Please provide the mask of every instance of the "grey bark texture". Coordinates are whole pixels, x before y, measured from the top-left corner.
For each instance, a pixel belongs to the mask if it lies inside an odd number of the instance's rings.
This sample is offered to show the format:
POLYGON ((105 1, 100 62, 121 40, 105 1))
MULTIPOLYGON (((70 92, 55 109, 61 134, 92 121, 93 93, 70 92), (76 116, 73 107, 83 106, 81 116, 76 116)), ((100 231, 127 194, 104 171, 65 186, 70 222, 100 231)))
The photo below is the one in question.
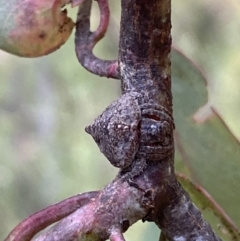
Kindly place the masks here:
MULTIPOLYGON (((108 107, 86 130, 94 139, 103 153, 114 167, 121 168, 116 178, 101 191, 84 194, 88 198, 81 202, 64 215, 63 219, 45 233, 34 239, 36 241, 51 241, 96 240, 100 241, 108 239, 112 241, 124 241, 123 233, 133 224, 139 220, 155 222, 162 232, 162 239, 173 241, 215 241, 220 240, 212 230, 190 198, 178 182, 174 170, 174 141, 173 137, 174 123, 172 115, 171 70, 170 52, 171 48, 171 0, 121 0, 122 7, 118 61, 108 61, 100 60, 92 54, 93 47, 103 36, 107 28, 109 15, 107 0, 98 0, 101 14, 101 21, 98 29, 92 33, 89 29, 89 20, 91 5, 91 0, 85 0, 80 7, 76 27, 76 53, 81 64, 88 70, 101 76, 113 77, 121 80, 122 96, 108 107)), ((34 233, 30 226, 31 235, 23 236, 20 227, 10 234, 6 241, 28 241, 34 233)), ((57 203, 54 210, 60 210, 57 203)), ((42 214, 43 222, 45 213, 42 214)))

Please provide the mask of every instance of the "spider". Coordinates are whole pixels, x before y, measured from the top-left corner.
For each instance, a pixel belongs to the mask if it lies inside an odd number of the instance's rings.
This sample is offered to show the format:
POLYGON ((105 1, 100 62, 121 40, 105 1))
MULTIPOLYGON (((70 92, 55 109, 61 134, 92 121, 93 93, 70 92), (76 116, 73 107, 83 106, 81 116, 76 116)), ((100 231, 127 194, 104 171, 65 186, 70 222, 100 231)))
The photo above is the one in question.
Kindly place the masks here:
POLYGON ((171 114, 165 107, 156 104, 146 103, 140 105, 139 102, 141 95, 136 92, 127 92, 109 106, 101 115, 96 118, 94 122, 85 129, 93 138, 98 145, 102 153, 105 155, 112 165, 121 169, 120 173, 122 174, 130 172, 130 176, 133 177, 138 175, 143 171, 147 164, 147 161, 154 162, 160 161, 172 154, 174 150, 173 137, 173 133, 174 126, 171 114))

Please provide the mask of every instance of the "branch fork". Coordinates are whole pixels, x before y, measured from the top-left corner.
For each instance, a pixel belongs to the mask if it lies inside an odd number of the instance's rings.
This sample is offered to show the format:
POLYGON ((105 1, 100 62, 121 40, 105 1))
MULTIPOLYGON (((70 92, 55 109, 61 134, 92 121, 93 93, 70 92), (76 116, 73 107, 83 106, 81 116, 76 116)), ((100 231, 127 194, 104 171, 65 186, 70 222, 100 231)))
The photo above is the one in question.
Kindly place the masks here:
POLYGON ((4 241, 28 241, 32 239, 36 241, 62 241, 89 240, 103 241, 107 239, 111 241, 125 241, 123 234, 130 226, 139 220, 155 222, 161 230, 162 240, 164 235, 170 241, 194 241, 198 240, 213 241, 220 241, 177 180, 174 170, 174 155, 172 105, 170 60, 169 56, 171 48, 171 15, 170 0, 122 0, 122 14, 119 53, 119 60, 108 61, 97 58, 92 51, 97 42, 102 39, 107 29, 109 21, 108 0, 97 0, 100 11, 100 24, 95 32, 90 32, 90 16, 92 0, 72 0, 72 4, 81 3, 77 17, 75 43, 77 58, 84 68, 97 75, 121 80, 123 96, 107 108, 100 118, 102 124, 98 126, 97 122, 86 130, 92 135, 102 151, 114 166, 121 168, 119 175, 102 190, 78 195, 47 208, 31 216, 18 225, 4 241), (108 146, 111 141, 107 138, 112 138, 120 144, 116 159, 111 155, 116 147, 108 146), (60 221, 45 233, 36 238, 32 237, 38 232, 56 221, 60 221), (106 135, 102 139, 94 133, 94 128, 106 135), (126 174, 131 172, 137 168, 138 172, 126 179, 126 174), (116 130, 121 131, 120 140, 117 134, 116 130), (122 149, 124 158, 119 158, 122 149), (110 117, 103 115, 110 112, 110 117), (149 108, 141 109, 141 105, 149 108), (143 159, 144 167, 140 163, 143 159), (137 99, 131 99, 134 95, 137 99), (130 155, 132 151, 135 155, 130 155), (128 143, 131 144, 125 148, 128 143))

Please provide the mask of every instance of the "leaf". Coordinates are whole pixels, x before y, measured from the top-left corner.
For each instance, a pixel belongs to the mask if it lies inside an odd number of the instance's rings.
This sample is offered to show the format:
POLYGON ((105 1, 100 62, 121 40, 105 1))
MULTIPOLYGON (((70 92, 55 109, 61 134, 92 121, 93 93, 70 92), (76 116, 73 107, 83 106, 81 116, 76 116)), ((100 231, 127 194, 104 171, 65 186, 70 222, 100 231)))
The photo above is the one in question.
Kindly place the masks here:
POLYGON ((199 184, 207 190, 213 197, 226 211, 235 222, 240 226, 240 194, 239 190, 240 182, 240 147, 239 143, 230 132, 214 109, 211 103, 207 103, 207 84, 202 73, 196 67, 193 63, 180 53, 175 50, 172 54, 173 66, 173 80, 172 85, 174 100, 174 115, 176 126, 176 162, 177 170, 183 172, 191 178, 195 183, 199 184), (200 109, 206 102, 207 104, 200 109))
POLYGON ((61 9, 65 4, 70 3, 70 0, 0 0, 0 49, 15 55, 23 57, 36 57, 48 54, 54 51, 64 44, 69 37, 74 26, 74 22, 69 18, 67 16, 67 11, 61 9))
POLYGON ((221 227, 219 224, 221 234, 227 238, 231 238, 231 240, 240 240, 240 234, 237 228, 230 218, 226 215, 222 209, 215 201, 207 191, 205 190, 200 186, 193 183, 190 179, 185 176, 181 174, 177 173, 178 180, 191 197, 191 198, 196 205, 202 210, 207 209, 213 212, 216 218, 217 217, 218 218, 217 222, 221 223, 221 227))

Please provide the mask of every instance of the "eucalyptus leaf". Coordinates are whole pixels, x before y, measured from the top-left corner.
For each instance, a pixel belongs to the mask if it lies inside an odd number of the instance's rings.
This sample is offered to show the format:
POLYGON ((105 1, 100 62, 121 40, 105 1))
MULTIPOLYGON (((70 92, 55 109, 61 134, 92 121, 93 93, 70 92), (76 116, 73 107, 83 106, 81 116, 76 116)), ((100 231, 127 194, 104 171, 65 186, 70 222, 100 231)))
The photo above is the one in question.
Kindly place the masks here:
POLYGON ((173 70, 172 81, 174 116, 176 127, 176 147, 177 171, 184 171, 195 183, 199 184, 207 190, 213 197, 224 209, 227 213, 235 222, 239 227, 240 225, 240 161, 240 147, 239 143, 226 126, 214 109, 214 106, 207 102, 207 83, 203 75, 195 65, 181 53, 175 50, 172 54, 172 60, 173 70))
POLYGON ((210 212, 216 216, 213 219, 217 221, 218 223, 218 229, 217 231, 219 236, 221 235, 224 241, 225 240, 240 240, 240 234, 237 228, 230 218, 229 218, 223 210, 215 201, 207 191, 205 190, 200 186, 193 183, 190 179, 185 176, 181 174, 177 173, 177 176, 179 181, 191 197, 193 201, 203 212, 203 213, 210 212))

